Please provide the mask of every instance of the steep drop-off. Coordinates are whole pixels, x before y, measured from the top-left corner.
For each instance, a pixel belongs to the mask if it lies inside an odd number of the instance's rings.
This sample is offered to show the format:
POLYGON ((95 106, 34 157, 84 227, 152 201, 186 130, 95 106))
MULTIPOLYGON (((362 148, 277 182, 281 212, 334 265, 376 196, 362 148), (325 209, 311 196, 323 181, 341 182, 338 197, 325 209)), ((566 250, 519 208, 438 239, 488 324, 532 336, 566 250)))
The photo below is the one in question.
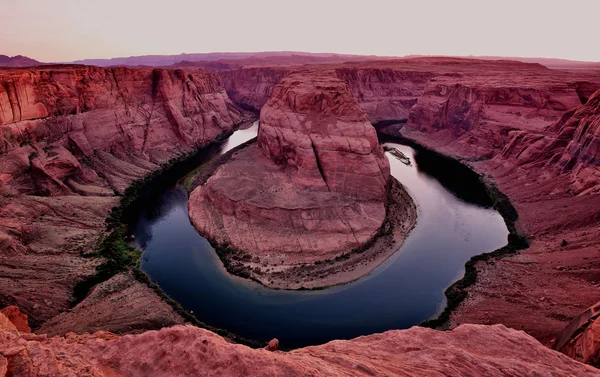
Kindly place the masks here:
POLYGON ((0 232, 0 303, 17 304, 28 313, 36 326, 69 307, 75 283, 94 273, 98 260, 82 257, 96 247, 95 243, 104 228, 105 217, 131 182, 159 168, 162 163, 207 144, 242 121, 243 115, 228 99, 218 76, 197 71, 155 69, 103 68, 76 66, 56 66, 32 69, 0 69, 0 232))

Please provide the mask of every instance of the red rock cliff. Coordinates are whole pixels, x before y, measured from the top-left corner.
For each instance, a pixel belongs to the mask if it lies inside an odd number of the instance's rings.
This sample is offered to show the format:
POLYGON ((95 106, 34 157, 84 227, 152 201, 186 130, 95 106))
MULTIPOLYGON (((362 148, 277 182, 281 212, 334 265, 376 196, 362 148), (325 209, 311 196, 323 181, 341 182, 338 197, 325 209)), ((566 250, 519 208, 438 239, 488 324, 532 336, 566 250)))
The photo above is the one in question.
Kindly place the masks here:
POLYGON ((27 312, 35 325, 69 307, 74 284, 94 271, 95 261, 80 256, 92 249, 111 207, 119 203, 115 193, 122 193, 131 182, 158 168, 160 164, 209 142, 241 121, 243 115, 228 98, 218 76, 198 71, 156 69, 106 68, 75 66, 53 66, 40 68, 0 70, 0 287, 0 303, 17 304, 27 312))
POLYGON ((217 241, 249 252, 257 266, 290 266, 333 258, 365 243, 375 235, 384 220, 389 176, 389 164, 378 142, 376 132, 367 120, 364 112, 351 95, 348 85, 329 72, 306 72, 286 77, 275 89, 272 97, 262 109, 257 145, 252 145, 236 153, 202 186, 195 189, 190 196, 189 210, 190 218, 200 232, 217 241))

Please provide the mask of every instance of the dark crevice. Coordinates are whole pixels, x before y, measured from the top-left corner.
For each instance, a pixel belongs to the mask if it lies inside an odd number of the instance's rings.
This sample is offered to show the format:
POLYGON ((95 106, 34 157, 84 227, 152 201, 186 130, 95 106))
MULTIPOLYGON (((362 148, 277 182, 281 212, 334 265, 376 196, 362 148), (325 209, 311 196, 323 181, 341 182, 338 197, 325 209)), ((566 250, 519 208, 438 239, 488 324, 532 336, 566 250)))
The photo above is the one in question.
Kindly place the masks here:
POLYGON ((329 191, 331 191, 330 187, 329 186, 319 159, 314 143, 311 138, 311 147, 315 156, 315 158, 318 170, 323 180, 329 191))

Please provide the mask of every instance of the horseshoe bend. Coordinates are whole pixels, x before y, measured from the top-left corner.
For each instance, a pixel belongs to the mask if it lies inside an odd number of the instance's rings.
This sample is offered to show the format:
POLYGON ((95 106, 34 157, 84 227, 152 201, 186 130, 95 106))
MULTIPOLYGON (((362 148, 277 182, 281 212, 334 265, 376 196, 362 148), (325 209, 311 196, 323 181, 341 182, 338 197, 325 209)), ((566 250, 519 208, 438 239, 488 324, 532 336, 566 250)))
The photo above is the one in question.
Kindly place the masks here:
MULTIPOLYGON (((377 139, 376 131, 367 120, 366 115, 352 96, 348 85, 330 73, 310 72, 286 77, 274 90, 273 96, 262 109, 257 142, 237 152, 202 185, 191 192, 189 207, 190 218, 198 230, 220 244, 244 251, 250 273, 266 285, 278 287, 310 287, 353 280, 370 271, 364 267, 354 273, 345 270, 336 273, 335 261, 371 243, 360 259, 372 258, 372 254, 387 254, 384 249, 398 246, 415 223, 416 209, 409 196, 399 183, 390 182, 389 164, 377 139), (393 192, 393 224, 385 218, 388 207, 388 187, 394 185, 393 192), (378 234, 388 231, 385 244, 378 239, 378 234), (385 227, 398 227, 396 231, 381 229, 385 227), (292 274, 301 276, 292 280, 292 274)), ((232 259, 225 264, 244 269, 232 259)), ((239 257, 233 253, 224 253, 223 258, 239 257)))
POLYGON ((430 57, 383 58, 372 56, 295 53, 214 53, 83 61, 78 64, 45 64, 23 56, 0 58, 0 376, 139 376, 252 375, 329 376, 599 376, 600 352, 597 341, 600 289, 600 64, 547 59, 430 57))

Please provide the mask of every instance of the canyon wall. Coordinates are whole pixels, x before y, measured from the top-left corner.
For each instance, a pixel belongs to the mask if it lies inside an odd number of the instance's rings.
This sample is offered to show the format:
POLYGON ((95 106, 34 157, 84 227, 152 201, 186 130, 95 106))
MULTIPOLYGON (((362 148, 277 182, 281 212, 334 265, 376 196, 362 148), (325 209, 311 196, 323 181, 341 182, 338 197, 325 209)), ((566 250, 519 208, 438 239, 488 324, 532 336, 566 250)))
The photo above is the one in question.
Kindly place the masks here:
POLYGON ((286 66, 282 67, 274 66, 272 67, 264 67, 242 68, 234 70, 228 70, 217 72, 222 80, 228 95, 234 102, 246 105, 259 111, 272 95, 274 87, 286 76, 292 72, 297 68, 286 66))
POLYGON ((436 77, 429 82, 424 94, 413 108, 406 126, 390 131, 414 140, 430 148, 462 160, 509 196, 519 215, 517 227, 529 239, 530 247, 515 255, 476 264, 478 280, 469 290, 469 296, 451 316, 451 325, 469 322, 489 324, 498 323, 524 330, 545 342, 551 342, 555 333, 567 325, 568 321, 597 300, 598 257, 600 220, 599 166, 597 156, 598 93, 590 93, 591 87, 600 88, 599 78, 591 75, 583 86, 581 77, 573 77, 559 72, 541 75, 536 73, 461 77, 436 77))
POLYGON ((228 98, 218 76, 197 71, 154 69, 107 68, 72 66, 51 66, 41 68, 0 70, 0 219, 0 303, 17 304, 30 315, 35 326, 69 307, 75 283, 92 274, 98 261, 82 256, 96 247, 95 242, 104 228, 104 221, 110 209, 118 203, 118 194, 122 194, 131 182, 159 168, 162 163, 207 144, 242 121, 244 116, 228 98))

